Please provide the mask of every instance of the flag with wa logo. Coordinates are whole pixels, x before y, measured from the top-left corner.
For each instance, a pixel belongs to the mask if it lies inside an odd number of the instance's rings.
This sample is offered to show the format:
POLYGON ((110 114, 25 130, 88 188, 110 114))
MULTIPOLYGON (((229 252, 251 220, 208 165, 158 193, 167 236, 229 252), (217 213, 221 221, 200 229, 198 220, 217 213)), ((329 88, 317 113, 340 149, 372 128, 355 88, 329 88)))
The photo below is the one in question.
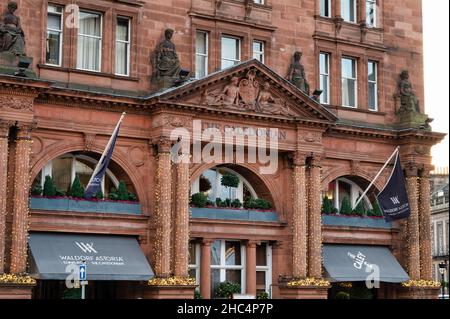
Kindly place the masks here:
POLYGON ((377 198, 378 202, 386 221, 391 221, 406 218, 410 216, 410 207, 406 190, 404 175, 402 169, 398 151, 395 162, 395 163, 389 179, 382 191, 378 194, 377 198))

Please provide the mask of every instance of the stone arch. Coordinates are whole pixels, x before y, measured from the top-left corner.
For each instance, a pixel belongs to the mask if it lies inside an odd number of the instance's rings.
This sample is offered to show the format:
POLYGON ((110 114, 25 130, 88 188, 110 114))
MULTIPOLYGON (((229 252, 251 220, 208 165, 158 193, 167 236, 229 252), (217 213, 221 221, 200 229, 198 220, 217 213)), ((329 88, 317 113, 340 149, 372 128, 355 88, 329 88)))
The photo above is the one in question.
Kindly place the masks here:
MULTIPOLYGON (((375 175, 364 171, 360 170, 355 171, 349 167, 338 167, 323 175, 322 182, 322 188, 325 189, 329 183, 338 178, 348 176, 353 176, 362 179, 366 181, 368 185, 375 175)), ((375 187, 378 192, 383 188, 384 184, 384 178, 380 177, 375 183, 373 187, 375 187)))
MULTIPOLYGON (((81 152, 85 151, 85 144, 80 142, 74 142, 72 140, 70 144, 66 142, 62 143, 56 143, 51 145, 40 154, 45 154, 32 162, 31 181, 35 179, 38 174, 48 162, 67 153, 76 152, 81 152)), ((121 168, 130 179, 136 191, 136 193, 143 207, 145 207, 148 199, 145 190, 145 188, 135 168, 127 160, 127 156, 118 150, 116 149, 113 153, 111 160, 121 168)), ((104 150, 104 146, 93 145, 89 151, 101 155, 104 150)))
POLYGON ((271 179, 270 179, 263 175, 259 174, 259 168, 256 164, 242 163, 238 164, 230 163, 210 163, 206 164, 197 164, 191 168, 191 181, 195 181, 206 170, 219 166, 229 167, 244 177, 252 186, 258 194, 262 197, 272 202, 277 213, 279 213, 280 219, 283 219, 284 215, 282 208, 283 206, 277 199, 281 199, 281 193, 271 179))

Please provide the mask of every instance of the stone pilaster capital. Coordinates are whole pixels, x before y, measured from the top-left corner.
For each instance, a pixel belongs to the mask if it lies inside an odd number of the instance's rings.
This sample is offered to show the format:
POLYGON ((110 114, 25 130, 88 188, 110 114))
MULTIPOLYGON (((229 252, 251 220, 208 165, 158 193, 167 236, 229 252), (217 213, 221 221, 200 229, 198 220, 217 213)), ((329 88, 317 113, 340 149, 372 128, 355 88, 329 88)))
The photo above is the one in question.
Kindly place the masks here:
POLYGON ((298 151, 292 154, 293 164, 296 166, 305 166, 306 164, 307 154, 298 151))
POLYGON ((12 125, 13 127, 15 123, 13 121, 3 120, 0 119, 0 138, 7 138, 9 134, 9 130, 12 125))
POLYGON ((323 157, 323 155, 318 153, 311 153, 310 160, 310 167, 321 167, 321 161, 323 157))
POLYGON ((410 162, 405 165, 405 173, 406 177, 416 177, 418 176, 419 168, 418 164, 414 162, 410 162))
POLYGON ((260 241, 253 240, 249 240, 245 242, 246 246, 246 247, 251 248, 256 248, 257 245, 260 244, 260 241))
POLYGON ((17 140, 31 140, 31 134, 33 130, 37 127, 37 123, 34 122, 30 123, 20 123, 20 122, 16 124, 16 125, 18 129, 17 134, 17 140))
POLYGON ((214 239, 206 238, 202 238, 201 241, 201 245, 204 246, 211 246, 214 241, 214 239))
POLYGON ((430 164, 424 164, 420 167, 419 176, 422 178, 428 178, 430 177, 430 173, 434 168, 434 166, 430 164))
POLYGON ((155 143, 157 147, 159 153, 170 153, 172 146, 172 140, 170 140, 170 138, 165 136, 161 136, 158 140, 155 141, 155 143))

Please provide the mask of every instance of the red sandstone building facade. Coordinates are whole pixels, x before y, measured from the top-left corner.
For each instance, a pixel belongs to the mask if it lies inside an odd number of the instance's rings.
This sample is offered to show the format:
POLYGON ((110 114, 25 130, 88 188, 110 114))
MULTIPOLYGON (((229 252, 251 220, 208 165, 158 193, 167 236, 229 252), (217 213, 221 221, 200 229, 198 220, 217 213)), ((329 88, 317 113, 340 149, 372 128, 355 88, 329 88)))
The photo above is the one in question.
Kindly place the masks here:
MULTIPOLYGON (((95 298, 148 298, 193 297, 196 288, 203 298, 213 298, 219 281, 232 281, 240 284, 241 293, 256 295, 265 292, 273 298, 333 298, 339 287, 350 287, 352 280, 331 278, 334 266, 325 260, 324 251, 338 247, 361 249, 383 248, 395 257, 409 276, 409 287, 386 279, 372 294, 377 298, 422 298, 438 295, 431 282, 431 254, 429 190, 430 148, 444 137, 428 129, 429 120, 423 120, 424 106, 421 0, 324 0, 287 1, 201 0, 160 1, 147 0, 39 1, 32 5, 18 0, 18 11, 26 43, 26 56, 33 58, 26 77, 14 75, 15 59, 2 52, 0 82, 0 261, 0 298, 62 298, 65 290, 63 279, 40 277, 34 270, 39 252, 33 251, 33 236, 108 236, 135 239, 155 274, 153 281, 110 279, 89 281, 88 296, 95 298), (227 128, 258 134, 272 128, 278 129, 278 170, 271 174, 260 174, 260 164, 238 163, 234 158, 223 158, 221 163, 172 163, 170 132, 183 127, 193 136, 189 148, 201 137, 195 135, 194 121, 201 121, 202 127, 223 132, 227 128), (326 195, 339 212, 345 197, 353 204, 397 146, 400 151, 412 213, 410 219, 389 224, 382 219, 322 216, 322 200, 326 195), (138 200, 122 208, 109 208, 102 202, 73 204, 68 198, 41 198, 33 190, 51 175, 58 189, 66 191, 77 175, 85 186, 122 112, 126 113, 102 189, 106 196, 123 181, 138 200), (169 27, 175 31, 172 39, 182 66, 196 78, 169 89, 155 79, 154 52, 169 27), (260 198, 272 205, 264 211, 194 207, 190 203, 190 195, 201 192, 213 200, 260 198), (304 70, 311 92, 317 88, 323 91, 318 102, 285 79, 295 51, 301 51, 304 70), (403 101, 398 89, 399 73, 408 69, 419 108, 405 118, 398 115, 403 101), (237 108, 216 98, 235 80, 257 83, 258 94, 249 92, 237 108), (239 186, 230 194, 220 185, 220 178, 229 171, 239 177, 239 186), (267 109, 251 107, 265 89, 268 95, 267 109), (73 3, 79 7, 79 28, 74 27, 73 3), (38 279, 36 283, 25 276, 26 272, 38 279), (56 201, 67 201, 63 209, 56 201)), ((386 170, 363 201, 367 211, 373 208, 373 194, 382 189, 390 173, 386 170)), ((7 3, 2 1, 0 11, 6 11, 7 3)))

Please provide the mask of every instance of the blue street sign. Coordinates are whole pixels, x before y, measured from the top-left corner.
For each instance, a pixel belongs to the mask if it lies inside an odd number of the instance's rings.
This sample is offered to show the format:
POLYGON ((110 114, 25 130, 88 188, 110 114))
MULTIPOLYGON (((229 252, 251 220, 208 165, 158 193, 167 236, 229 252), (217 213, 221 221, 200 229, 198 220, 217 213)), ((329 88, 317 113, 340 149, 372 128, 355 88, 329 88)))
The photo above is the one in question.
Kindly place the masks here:
POLYGON ((83 264, 79 266, 79 280, 82 281, 86 280, 86 266, 87 265, 83 264))

